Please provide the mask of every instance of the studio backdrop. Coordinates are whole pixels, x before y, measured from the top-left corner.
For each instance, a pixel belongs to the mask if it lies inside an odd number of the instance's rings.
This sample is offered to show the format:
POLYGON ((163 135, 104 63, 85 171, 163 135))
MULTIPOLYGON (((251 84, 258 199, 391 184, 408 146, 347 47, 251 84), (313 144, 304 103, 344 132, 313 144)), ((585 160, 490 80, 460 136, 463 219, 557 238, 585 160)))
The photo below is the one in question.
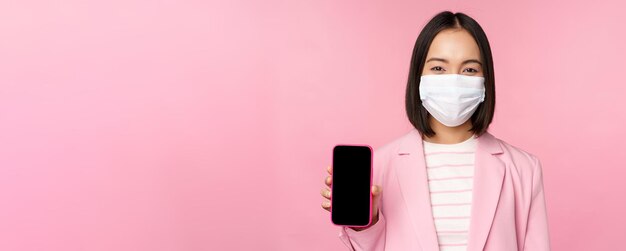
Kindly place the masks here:
POLYGON ((411 129, 404 110, 404 97, 411 53, 417 34, 430 18, 442 10, 465 13, 478 20, 488 36, 493 53, 497 96, 495 118, 489 129, 492 134, 537 156, 542 161, 551 239, 553 250, 619 250, 626 230, 626 155, 623 148, 626 141, 626 82, 623 77, 626 57, 626 19, 622 1, 311 1, 170 1, 76 1, 2 0, 0 10, 0 250, 22 251, 239 250, 348 250, 338 238, 339 228, 331 223, 329 213, 322 209, 320 193, 335 143, 369 144, 376 148, 411 129))

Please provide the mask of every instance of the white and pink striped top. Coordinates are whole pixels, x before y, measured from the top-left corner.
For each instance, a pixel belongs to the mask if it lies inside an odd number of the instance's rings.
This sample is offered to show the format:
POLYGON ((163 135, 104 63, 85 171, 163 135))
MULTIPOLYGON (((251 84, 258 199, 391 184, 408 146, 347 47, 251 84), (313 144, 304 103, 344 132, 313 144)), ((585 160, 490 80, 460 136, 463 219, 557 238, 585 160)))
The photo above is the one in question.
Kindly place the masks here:
POLYGON ((467 249, 467 245, 469 229, 471 209, 474 169, 474 160, 476 145, 476 136, 474 135, 461 143, 451 144, 440 144, 423 141, 426 164, 432 209, 439 245, 441 251, 463 251, 467 249))

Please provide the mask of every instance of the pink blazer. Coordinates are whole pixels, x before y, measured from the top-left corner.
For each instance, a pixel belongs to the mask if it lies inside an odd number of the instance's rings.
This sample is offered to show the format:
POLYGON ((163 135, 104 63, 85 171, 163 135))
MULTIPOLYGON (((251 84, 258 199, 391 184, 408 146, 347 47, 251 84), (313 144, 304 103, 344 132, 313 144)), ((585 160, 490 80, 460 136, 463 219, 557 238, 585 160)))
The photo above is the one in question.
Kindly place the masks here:
MULTIPOLYGON (((468 246, 468 251, 511 251, 515 250, 538 251, 550 250, 549 232, 544 194, 541 164, 537 157, 505 142, 487 132, 477 138, 477 144, 468 246)), ((432 212, 421 136, 415 128, 404 135, 374 150, 373 183, 382 186, 381 204, 379 210, 379 221, 368 229, 358 232, 346 227, 341 227, 339 237, 350 250, 401 251, 438 251, 439 247, 432 212)))

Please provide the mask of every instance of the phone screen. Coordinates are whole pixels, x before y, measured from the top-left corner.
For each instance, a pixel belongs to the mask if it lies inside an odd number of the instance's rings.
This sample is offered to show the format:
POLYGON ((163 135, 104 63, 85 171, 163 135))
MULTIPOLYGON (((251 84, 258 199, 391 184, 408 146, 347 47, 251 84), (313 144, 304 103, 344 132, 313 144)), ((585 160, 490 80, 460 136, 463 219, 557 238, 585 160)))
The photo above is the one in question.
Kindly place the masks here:
POLYGON ((372 155, 372 147, 364 145, 336 145, 333 150, 333 161, 331 207, 331 219, 334 224, 348 226, 366 226, 370 224, 371 213, 371 195, 372 155))

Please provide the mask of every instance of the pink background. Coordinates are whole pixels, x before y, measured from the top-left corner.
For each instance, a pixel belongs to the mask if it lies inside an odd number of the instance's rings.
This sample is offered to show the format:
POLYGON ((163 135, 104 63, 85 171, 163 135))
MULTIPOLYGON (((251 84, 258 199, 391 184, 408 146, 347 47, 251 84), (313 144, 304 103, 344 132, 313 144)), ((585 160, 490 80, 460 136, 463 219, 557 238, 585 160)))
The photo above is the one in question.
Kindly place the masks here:
POLYGON ((497 95, 496 117, 490 129, 495 136, 541 157, 552 240, 554 250, 608 250, 621 244, 626 233, 626 155, 623 151, 626 138, 624 62, 626 55, 626 21, 620 1, 507 1, 375 1, 90 1, 4 1, 0 5, 0 250, 347 250, 337 237, 338 231, 322 208, 320 193, 334 143, 365 143, 377 147, 405 133, 410 127, 404 112, 404 92, 411 53, 417 35, 425 23, 440 10, 462 11, 479 20, 490 40, 495 60, 497 95))

